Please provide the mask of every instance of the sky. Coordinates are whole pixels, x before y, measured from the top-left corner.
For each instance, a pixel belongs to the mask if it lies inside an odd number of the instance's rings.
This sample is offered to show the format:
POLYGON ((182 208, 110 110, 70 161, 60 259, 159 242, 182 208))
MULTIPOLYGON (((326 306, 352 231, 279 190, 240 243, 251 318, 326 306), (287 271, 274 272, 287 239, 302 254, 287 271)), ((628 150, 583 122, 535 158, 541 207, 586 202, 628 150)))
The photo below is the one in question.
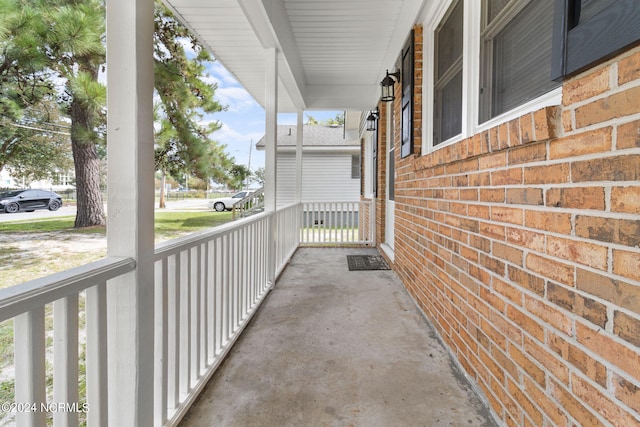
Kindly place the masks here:
MULTIPOLYGON (((227 106, 227 111, 213 114, 209 119, 216 120, 222 123, 222 127, 212 135, 212 139, 226 146, 226 152, 234 158, 236 163, 248 166, 253 171, 260 167, 264 167, 264 151, 256 151, 255 144, 263 137, 265 130, 265 114, 264 110, 224 67, 220 62, 213 62, 207 67, 209 83, 217 83, 218 87, 215 93, 215 97, 223 106, 227 106)), ((309 114, 319 121, 335 118, 337 111, 312 111, 305 113, 304 122, 309 114)), ((297 114, 278 114, 278 124, 288 124, 295 125, 297 121, 297 114)))

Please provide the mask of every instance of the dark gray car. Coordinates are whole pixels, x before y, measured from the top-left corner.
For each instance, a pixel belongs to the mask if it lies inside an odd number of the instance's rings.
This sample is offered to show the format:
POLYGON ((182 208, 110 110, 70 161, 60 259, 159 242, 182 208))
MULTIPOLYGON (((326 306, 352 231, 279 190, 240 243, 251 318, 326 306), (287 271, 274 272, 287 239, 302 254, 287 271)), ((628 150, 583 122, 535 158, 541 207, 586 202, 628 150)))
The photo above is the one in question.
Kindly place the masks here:
POLYGON ((42 190, 26 189, 28 190, 19 190, 0 192, 0 212, 13 213, 21 211, 31 212, 37 209, 48 209, 51 211, 57 211, 62 205, 62 197, 56 193, 50 191, 42 190))

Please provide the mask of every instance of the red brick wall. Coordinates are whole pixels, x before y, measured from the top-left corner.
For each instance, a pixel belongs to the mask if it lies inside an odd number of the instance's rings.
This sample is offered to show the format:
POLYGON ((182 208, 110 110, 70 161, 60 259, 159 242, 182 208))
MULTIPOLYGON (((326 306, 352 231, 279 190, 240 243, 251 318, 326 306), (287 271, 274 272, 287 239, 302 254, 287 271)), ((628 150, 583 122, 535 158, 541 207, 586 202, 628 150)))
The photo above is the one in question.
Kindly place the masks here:
MULTIPOLYGON (((541 109, 434 152, 402 159, 396 156, 395 270, 463 367, 485 393, 493 410, 509 425, 640 425, 640 47, 565 82, 563 90, 564 105, 541 109)), ((422 60, 416 62, 416 82, 422 79, 422 60)), ((383 234, 384 219, 379 220, 378 232, 383 234)), ((381 137, 380 158, 384 158, 384 144, 381 137)), ((379 198, 384 199, 383 187, 379 182, 379 198)), ((415 117, 416 128, 422 124, 421 118, 415 117)), ((419 30, 415 41, 423 39, 419 30)))

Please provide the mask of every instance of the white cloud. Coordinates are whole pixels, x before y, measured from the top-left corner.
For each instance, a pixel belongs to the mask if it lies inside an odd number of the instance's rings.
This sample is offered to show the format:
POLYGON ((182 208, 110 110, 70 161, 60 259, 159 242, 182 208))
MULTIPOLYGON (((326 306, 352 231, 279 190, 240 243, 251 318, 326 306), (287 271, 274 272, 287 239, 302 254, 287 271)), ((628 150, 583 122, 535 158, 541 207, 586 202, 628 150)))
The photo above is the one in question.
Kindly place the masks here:
POLYGON ((222 87, 235 86, 239 87, 241 86, 235 77, 218 61, 215 61, 208 64, 207 71, 214 80, 222 87))
POLYGON ((233 150, 239 147, 247 146, 252 140, 254 144, 264 135, 263 131, 252 129, 243 129, 239 130, 230 126, 226 123, 222 123, 222 127, 213 134, 213 139, 221 143, 226 145, 229 150, 233 150))
POLYGON ((223 105, 227 107, 229 112, 234 112, 239 113, 244 112, 250 109, 254 109, 258 105, 251 95, 247 91, 240 87, 221 87, 219 86, 215 93, 215 98, 223 105))
POLYGON ((255 145, 264 134, 263 126, 254 127, 256 126, 246 127, 248 126, 235 127, 223 122, 221 129, 217 131, 212 135, 212 139, 226 146, 225 150, 230 156, 234 157, 236 163, 241 164, 248 165, 249 161, 249 151, 251 148, 251 169, 254 170, 259 167, 264 167, 264 152, 256 152, 255 145))
POLYGON ((183 48, 188 58, 192 58, 196 56, 196 52, 193 48, 192 44, 188 38, 179 38, 177 41, 183 48))

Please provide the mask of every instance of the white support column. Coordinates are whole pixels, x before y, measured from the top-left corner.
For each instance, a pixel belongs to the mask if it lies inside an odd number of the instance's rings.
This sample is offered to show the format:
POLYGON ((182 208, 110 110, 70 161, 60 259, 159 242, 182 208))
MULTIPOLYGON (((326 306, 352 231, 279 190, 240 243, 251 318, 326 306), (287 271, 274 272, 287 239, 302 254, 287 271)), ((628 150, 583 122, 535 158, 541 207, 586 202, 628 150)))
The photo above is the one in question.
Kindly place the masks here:
POLYGON ((136 260, 136 268, 133 272, 111 281, 107 284, 108 354, 108 424, 113 427, 127 425, 144 427, 153 425, 154 333, 154 166, 153 111, 153 0, 110 0, 107 4, 108 134, 108 226, 107 230, 108 256, 126 256, 136 260))
MULTIPOLYGON (((265 86, 266 90, 265 95, 265 119, 266 123, 265 130, 265 212, 275 212, 277 208, 277 111, 278 79, 278 53, 276 48, 267 48, 265 54, 265 86)), ((270 219, 268 234, 267 248, 268 252, 267 275, 267 281, 272 288, 275 284, 276 256, 278 234, 276 216, 272 215, 270 219)))
POLYGON ((302 175, 303 169, 302 165, 303 147, 303 110, 299 109, 297 114, 297 118, 296 161, 296 203, 301 203, 302 199, 302 175))
POLYGON ((278 56, 277 49, 269 47, 266 51, 265 75, 266 79, 265 84, 265 118, 266 122, 265 131, 265 211, 275 211, 277 206, 276 196, 277 182, 277 158, 276 154, 277 148, 277 105, 278 101, 277 97, 278 93, 278 56))

